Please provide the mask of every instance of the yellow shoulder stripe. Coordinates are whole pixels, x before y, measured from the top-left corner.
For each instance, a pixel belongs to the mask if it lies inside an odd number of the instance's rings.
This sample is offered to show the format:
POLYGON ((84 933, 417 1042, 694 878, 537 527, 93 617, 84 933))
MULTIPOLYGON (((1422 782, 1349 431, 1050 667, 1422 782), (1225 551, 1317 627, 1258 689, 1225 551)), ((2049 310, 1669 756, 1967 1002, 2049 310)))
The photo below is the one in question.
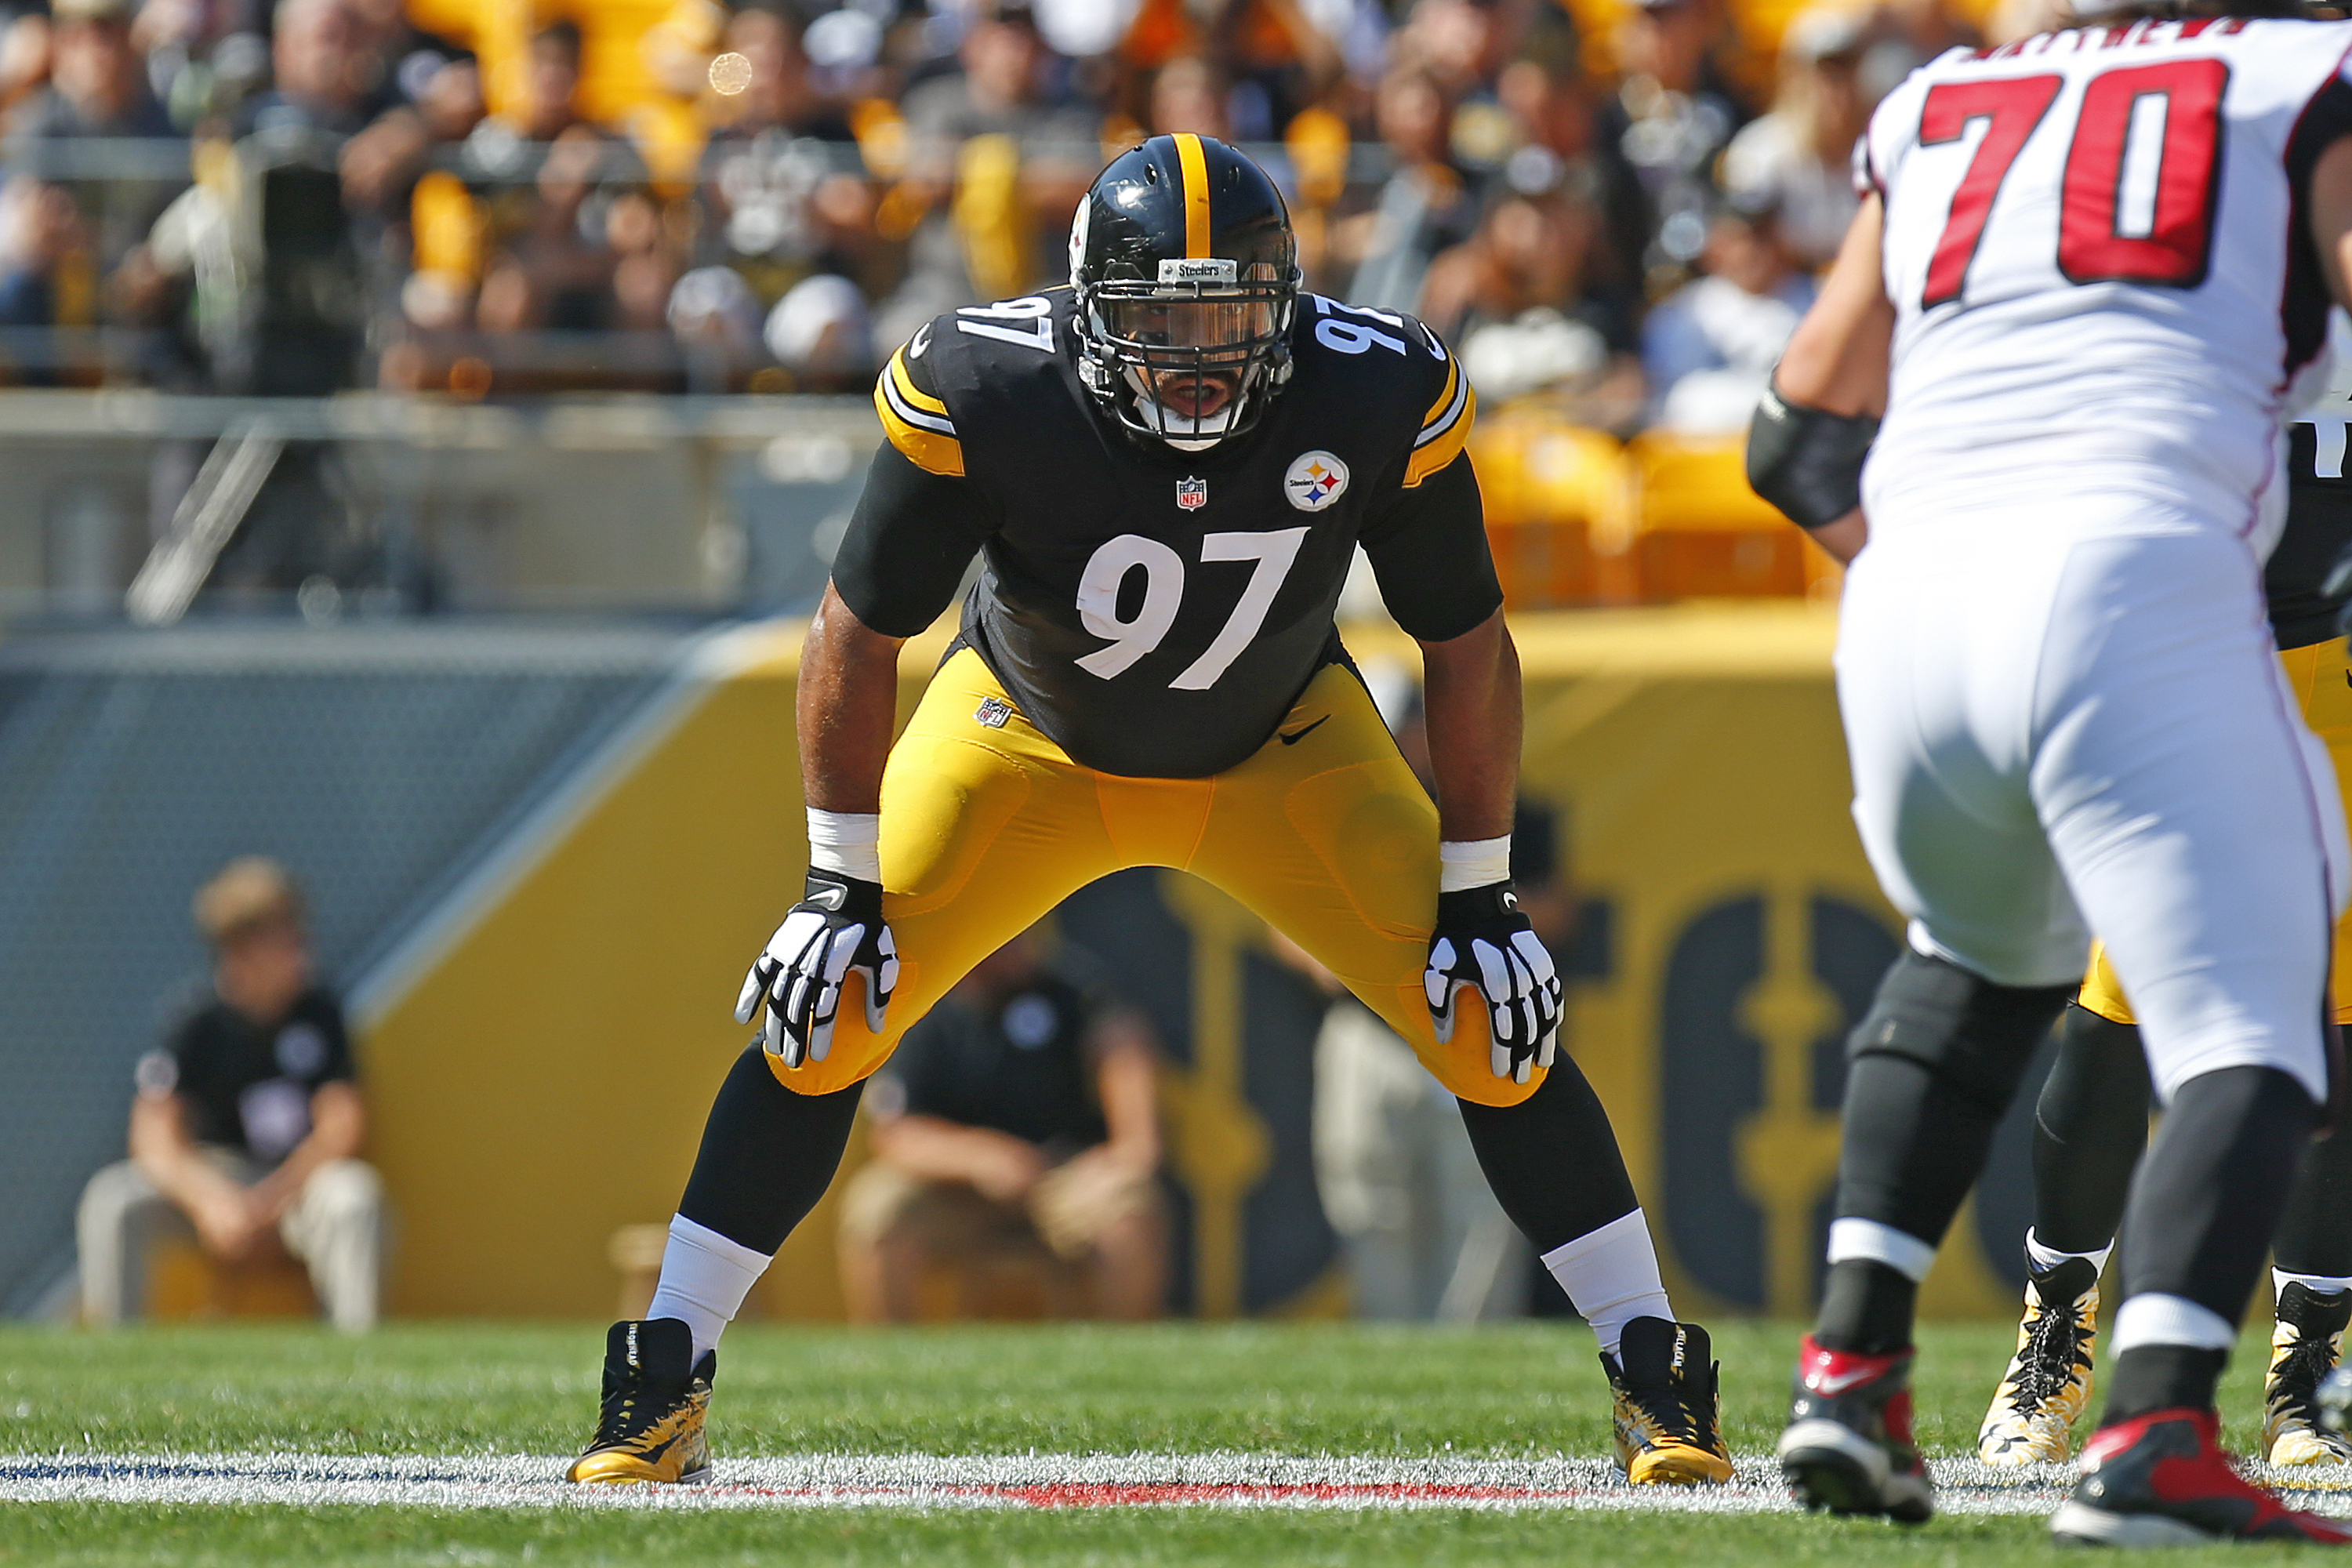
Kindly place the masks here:
POLYGON ((1461 374, 1458 361, 1448 355, 1448 377, 1440 395, 1425 413, 1422 425, 1423 429, 1426 430, 1439 422, 1441 417, 1451 411, 1461 374))
POLYGON ((1474 423, 1476 405, 1475 392, 1465 384, 1461 389, 1464 405, 1451 425, 1419 445, 1409 460, 1402 484, 1404 488, 1416 488, 1427 479, 1445 468, 1461 454, 1474 423))
POLYGON ((944 477, 961 478, 965 473, 961 441, 956 436, 920 427, 900 412, 891 394, 898 390, 895 374, 900 370, 895 359, 877 382, 873 400, 887 439, 894 447, 925 471, 944 477))
POLYGON ((1180 174, 1185 204, 1185 254, 1188 258, 1208 258, 1211 253, 1211 199, 1205 155, 1199 135, 1192 133, 1179 133, 1174 136, 1180 164, 1180 174))
POLYGON ((944 401, 923 392, 916 385, 904 363, 904 348, 893 354, 887 368, 902 397, 917 410, 942 416, 948 416, 948 407, 944 401))

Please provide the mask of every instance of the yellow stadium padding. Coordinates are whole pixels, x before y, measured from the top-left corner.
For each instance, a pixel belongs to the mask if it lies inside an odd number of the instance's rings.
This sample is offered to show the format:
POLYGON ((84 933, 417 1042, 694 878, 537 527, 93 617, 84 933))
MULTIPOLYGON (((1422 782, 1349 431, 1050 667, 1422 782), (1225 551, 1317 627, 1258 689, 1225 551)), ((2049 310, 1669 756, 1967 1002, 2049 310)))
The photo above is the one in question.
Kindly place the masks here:
POLYGON ((1827 563, 1799 529, 1754 492, 1745 475, 1745 443, 1738 439, 1697 439, 1653 432, 1637 437, 1628 447, 1633 486, 1633 523, 1627 552, 1634 596, 1644 601, 1724 597, 1794 597, 1808 595, 1827 563))
POLYGON ((1473 431, 1468 447, 1485 503, 1488 533, 1507 606, 1515 612, 1588 605, 1606 597, 1599 551, 1623 534, 1628 474, 1622 449, 1611 436, 1574 426, 1556 412, 1537 406, 1505 407, 1473 431))

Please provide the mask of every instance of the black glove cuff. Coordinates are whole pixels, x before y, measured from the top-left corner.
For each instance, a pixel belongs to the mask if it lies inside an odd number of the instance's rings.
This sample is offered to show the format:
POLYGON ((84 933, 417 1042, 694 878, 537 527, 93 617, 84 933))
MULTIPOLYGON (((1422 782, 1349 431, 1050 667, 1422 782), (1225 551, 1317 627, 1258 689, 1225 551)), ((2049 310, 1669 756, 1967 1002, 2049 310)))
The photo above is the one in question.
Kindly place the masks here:
POLYGON ((845 920, 878 924, 882 919, 882 888, 878 882, 856 878, 838 872, 813 868, 807 872, 806 889, 803 903, 828 910, 845 920))
POLYGON ((1451 928, 1518 917, 1518 906, 1511 881, 1506 880, 1473 889, 1439 893, 1436 922, 1439 929, 1451 928))

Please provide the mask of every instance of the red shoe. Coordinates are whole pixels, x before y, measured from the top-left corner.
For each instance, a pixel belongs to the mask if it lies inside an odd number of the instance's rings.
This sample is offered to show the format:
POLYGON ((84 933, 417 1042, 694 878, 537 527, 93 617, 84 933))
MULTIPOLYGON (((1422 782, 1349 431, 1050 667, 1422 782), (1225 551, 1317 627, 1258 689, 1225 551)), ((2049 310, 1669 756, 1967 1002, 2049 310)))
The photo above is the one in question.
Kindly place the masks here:
POLYGON ((1790 1418, 1776 1451, 1795 1496, 1808 1508, 1851 1515, 1884 1515, 1900 1523, 1921 1524, 1933 1516, 1932 1484, 1912 1435, 1908 1376, 1915 1353, 1909 1349, 1876 1356, 1822 1349, 1809 1336, 1802 1342, 1790 1418))
POLYGON ((2218 1446, 2218 1415, 2212 1411, 2179 1408, 2152 1413, 2098 1430, 2084 1447, 2077 1487, 2052 1520, 2053 1536, 2064 1542, 2135 1547, 2171 1546, 2233 1540, 2283 1540, 2338 1546, 2352 1545, 2352 1523, 2291 1510, 2237 1475, 2218 1446))

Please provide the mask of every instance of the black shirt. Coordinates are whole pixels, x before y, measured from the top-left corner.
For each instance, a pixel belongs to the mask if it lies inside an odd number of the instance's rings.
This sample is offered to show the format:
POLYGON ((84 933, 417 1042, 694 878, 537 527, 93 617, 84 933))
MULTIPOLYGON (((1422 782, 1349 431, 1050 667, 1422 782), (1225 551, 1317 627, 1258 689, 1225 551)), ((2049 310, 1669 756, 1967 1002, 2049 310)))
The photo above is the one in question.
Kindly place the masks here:
POLYGON ((2322 590, 2338 561, 2352 548, 2352 479, 2346 479, 2344 433, 2340 426, 2330 428, 2329 475, 2320 471, 2317 426, 2308 422, 2293 425, 2289 432, 2289 502, 2285 527, 2264 568, 2270 617, 2279 647, 2285 650, 2329 640, 2340 635, 2336 620, 2345 605, 2341 593, 2332 598, 2322 590))
POLYGON ((902 1111, 1012 1134, 1064 1158, 1105 1142, 1108 1135, 1097 1096, 1087 1037, 1107 1005, 1103 997, 1048 973, 989 1007, 975 1006, 952 994, 908 1031, 892 1058, 876 1079, 883 1108, 896 1099, 902 1111))
POLYGON ((887 437, 833 567, 835 588, 864 625, 894 637, 919 633, 946 605, 976 549, 985 571, 965 606, 962 632, 1026 717, 1080 764, 1126 777, 1207 777, 1259 751, 1317 670, 1342 658, 1332 615, 1359 543, 1365 547, 1391 614, 1409 634, 1433 642, 1467 633, 1501 605, 1475 478, 1460 453, 1475 413, 1466 379, 1442 342, 1412 319, 1301 296, 1291 343, 1291 380, 1247 435, 1194 454, 1127 433, 1101 409, 1079 375, 1069 289, 955 312, 929 323, 885 368, 876 397, 887 437))
POLYGON ((141 1061, 137 1079, 142 1091, 174 1091, 188 1109, 191 1135, 198 1143, 226 1147, 275 1165, 310 1132, 310 1096, 324 1083, 354 1080, 356 1074, 341 1005, 331 993, 314 985, 299 998, 286 1018, 273 1027, 259 1025, 210 993, 193 1005, 168 1034, 164 1047, 141 1061))

